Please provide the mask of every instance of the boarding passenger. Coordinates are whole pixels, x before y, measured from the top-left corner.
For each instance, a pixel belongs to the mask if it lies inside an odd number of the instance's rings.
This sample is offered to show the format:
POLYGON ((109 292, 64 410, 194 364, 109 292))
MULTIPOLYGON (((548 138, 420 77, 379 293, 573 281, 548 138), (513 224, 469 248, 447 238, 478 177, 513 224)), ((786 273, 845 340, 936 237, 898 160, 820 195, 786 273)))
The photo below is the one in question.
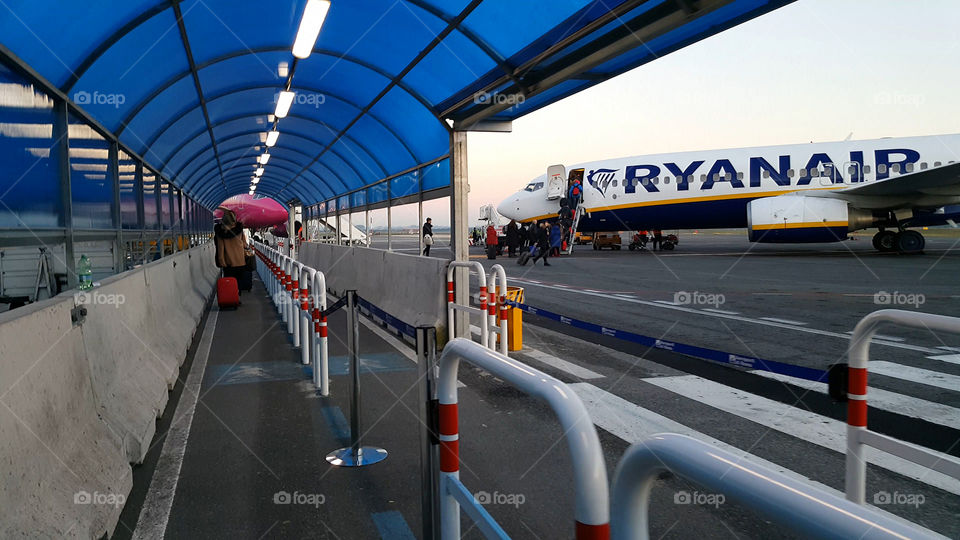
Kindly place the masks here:
POLYGON ((432 219, 428 217, 425 222, 422 229, 423 242, 424 244, 423 256, 429 256, 431 247, 433 243, 433 236, 432 219))
POLYGON ((571 185, 568 194, 569 204, 572 209, 576 209, 579 204, 582 191, 582 186, 580 180, 576 179, 571 185))
POLYGON ((560 223, 554 222, 550 227, 550 233, 549 231, 551 256, 557 257, 560 253, 563 240, 563 235, 560 223))
POLYGON ((528 245, 530 255, 534 255, 536 250, 539 234, 540 229, 536 220, 532 220, 528 227, 527 233, 528 245))
POLYGON ((236 220, 235 213, 231 210, 221 207, 223 214, 220 223, 216 224, 214 228, 215 258, 216 266, 222 269, 223 276, 235 278, 239 284, 246 269, 245 244, 243 229, 243 225, 236 220))
POLYGON ((486 251, 488 259, 496 259, 499 241, 497 232, 494 226, 491 223, 486 230, 486 251))
POLYGON ((653 240, 652 249, 657 250, 662 247, 663 237, 662 230, 653 230, 653 240))
POLYGON ((547 260, 549 256, 550 252, 549 224, 545 221, 540 223, 537 233, 536 246, 538 252, 533 259, 533 264, 535 265, 538 259, 542 258, 544 262, 544 266, 550 266, 547 260))
POLYGON ((508 257, 513 258, 520 243, 520 234, 518 226, 515 220, 511 220, 507 226, 506 231, 506 242, 508 249, 508 257))

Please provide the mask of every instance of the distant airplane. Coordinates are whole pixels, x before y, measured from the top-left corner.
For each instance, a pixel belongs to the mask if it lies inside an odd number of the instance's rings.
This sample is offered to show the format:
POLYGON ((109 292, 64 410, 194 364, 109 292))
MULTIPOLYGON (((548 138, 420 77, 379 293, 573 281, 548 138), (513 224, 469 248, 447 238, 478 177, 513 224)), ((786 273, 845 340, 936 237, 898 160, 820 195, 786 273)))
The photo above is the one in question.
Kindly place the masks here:
MULTIPOLYGON (((254 196, 247 194, 239 194, 231 197, 223 201, 219 206, 232 210, 236 214, 237 220, 249 229, 258 229, 270 227, 286 222, 288 218, 288 211, 280 203, 268 197, 254 196)), ((218 219, 222 217, 223 212, 219 209, 214 211, 214 217, 218 219)))
POLYGON ((833 242, 846 239, 849 231, 874 227, 881 229, 873 238, 873 246, 880 251, 921 252, 926 242, 920 232, 908 228, 955 223, 960 214, 960 134, 804 144, 652 155, 598 161, 571 166, 556 165, 498 205, 499 214, 520 221, 557 218, 561 199, 575 180, 582 181, 582 199, 574 217, 575 229, 582 232, 653 229, 698 229, 746 227, 751 242, 780 243, 833 242))

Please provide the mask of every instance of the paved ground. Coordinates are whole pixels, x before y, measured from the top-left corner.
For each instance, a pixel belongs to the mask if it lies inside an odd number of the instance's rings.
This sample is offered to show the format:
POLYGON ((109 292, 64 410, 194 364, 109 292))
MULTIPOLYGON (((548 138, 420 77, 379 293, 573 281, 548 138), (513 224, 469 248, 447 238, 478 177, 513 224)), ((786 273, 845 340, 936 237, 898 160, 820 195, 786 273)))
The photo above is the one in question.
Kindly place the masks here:
MULTIPOLYGON (((373 370, 362 375, 367 440, 390 451, 387 461, 361 470, 333 469, 322 458, 346 442, 350 406, 346 370, 335 373, 331 399, 317 398, 261 288, 260 295, 246 295, 240 311, 220 313, 165 533, 166 537, 219 537, 408 538, 419 536, 417 378, 408 348, 368 324, 361 331, 361 344, 373 370), (274 503, 282 492, 319 505, 274 503)), ((829 247, 752 246, 736 234, 684 235, 678 250, 669 254, 594 251, 583 247, 549 267, 519 267, 509 259, 488 262, 475 247, 470 253, 486 265, 502 262, 512 283, 525 287, 527 303, 593 322, 674 341, 821 368, 842 358, 847 342, 843 335, 865 314, 882 306, 873 301, 878 292, 924 295, 922 310, 955 315, 959 253, 952 238, 928 238, 928 254, 920 257, 876 256, 863 240, 829 247), (716 305, 682 304, 682 292, 724 295, 716 305)), ((843 490, 844 406, 830 402, 822 384, 793 380, 779 381, 672 353, 585 333, 536 317, 525 317, 524 350, 512 355, 569 383, 587 405, 600 434, 609 475, 629 444, 663 431, 686 433, 832 490, 843 490)), ((489 504, 486 509, 516 538, 572 537, 573 502, 569 458, 551 411, 489 373, 464 366, 460 373, 462 479, 469 489, 518 504, 489 504)), ((871 376, 870 428, 960 457, 960 360, 959 338, 885 329, 885 344, 873 346, 874 365, 887 375, 871 376)), ((960 482, 881 454, 869 455, 867 499, 878 507, 951 537, 960 536, 960 482)), ((746 509, 718 498, 673 477, 659 480, 651 504, 651 536, 676 538, 703 537, 778 538, 790 535, 746 509)), ((126 538, 137 521, 162 441, 137 473, 137 488, 116 535, 126 538)), ((396 249, 416 251, 415 239, 394 239, 396 249)), ((464 517, 465 537, 480 538, 478 530, 464 517)), ((431 255, 449 258, 441 239, 431 255)), ((333 340, 330 355, 344 356, 343 345, 333 340)), ((331 333, 343 332, 344 320, 331 320, 331 333)))

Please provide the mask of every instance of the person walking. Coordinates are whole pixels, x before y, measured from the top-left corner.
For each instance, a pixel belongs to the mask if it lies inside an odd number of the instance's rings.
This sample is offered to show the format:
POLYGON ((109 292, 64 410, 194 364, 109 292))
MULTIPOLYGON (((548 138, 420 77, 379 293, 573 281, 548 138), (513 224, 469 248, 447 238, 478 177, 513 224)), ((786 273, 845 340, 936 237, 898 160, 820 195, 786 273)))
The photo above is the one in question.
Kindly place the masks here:
POLYGON ((534 255, 536 249, 537 243, 539 236, 539 226, 536 220, 533 220, 528 227, 527 234, 528 246, 530 255, 534 255))
POLYGON ((214 226, 215 262, 217 267, 222 269, 223 276, 235 278, 239 284, 246 269, 245 242, 243 230, 243 225, 236 220, 235 213, 231 210, 221 207, 223 214, 220 222, 214 226))
POLYGON ((506 242, 508 249, 508 257, 513 258, 520 243, 520 233, 519 228, 515 220, 511 220, 507 226, 506 231, 506 242))
POLYGON ((498 242, 499 244, 498 235, 496 229, 492 224, 489 224, 486 230, 486 251, 488 259, 496 259, 498 248, 498 242))
POLYGON ((551 256, 557 257, 560 253, 562 245, 563 235, 561 226, 559 222, 554 222, 549 228, 549 232, 551 256))
POLYGON ((423 241, 424 245, 423 256, 430 256, 430 249, 433 243, 433 234, 432 219, 428 217, 425 221, 422 230, 423 241))
POLYGON ((535 265, 538 259, 542 258, 544 262, 544 266, 550 266, 547 260, 550 253, 550 241, 548 223, 546 221, 539 223, 539 228, 537 229, 537 235, 535 243, 539 251, 533 259, 533 264, 535 265))

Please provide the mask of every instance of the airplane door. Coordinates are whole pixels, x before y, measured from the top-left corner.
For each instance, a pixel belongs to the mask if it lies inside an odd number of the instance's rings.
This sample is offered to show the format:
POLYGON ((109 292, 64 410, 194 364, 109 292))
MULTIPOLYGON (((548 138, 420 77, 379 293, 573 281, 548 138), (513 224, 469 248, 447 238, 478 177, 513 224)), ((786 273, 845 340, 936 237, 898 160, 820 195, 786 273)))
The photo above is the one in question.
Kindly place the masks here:
POLYGON ((866 181, 863 175, 862 164, 856 161, 846 161, 843 165, 839 172, 842 175, 844 183, 851 184, 859 183, 866 181))
POLYGON ((548 181, 546 199, 549 200, 557 200, 564 196, 566 189, 566 170, 563 164, 549 166, 547 170, 547 177, 548 181))

